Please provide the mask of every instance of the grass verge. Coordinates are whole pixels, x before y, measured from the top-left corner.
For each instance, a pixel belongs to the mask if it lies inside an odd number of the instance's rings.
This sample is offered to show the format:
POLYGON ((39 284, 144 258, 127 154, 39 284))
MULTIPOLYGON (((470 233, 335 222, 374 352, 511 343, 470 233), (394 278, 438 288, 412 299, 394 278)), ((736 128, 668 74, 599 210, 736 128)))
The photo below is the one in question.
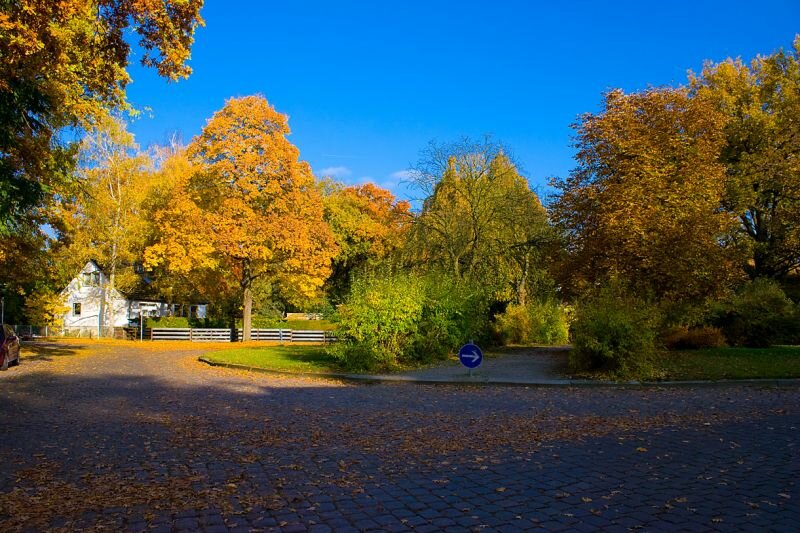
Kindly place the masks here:
POLYGON ((327 354, 324 347, 315 345, 286 345, 228 349, 205 354, 204 358, 217 363, 244 365, 250 367, 281 371, 308 372, 342 372, 335 359, 327 354))
POLYGON ((800 378, 800 346, 776 346, 768 348, 717 348, 686 351, 668 352, 657 360, 658 373, 665 380, 708 380, 733 379, 800 378))

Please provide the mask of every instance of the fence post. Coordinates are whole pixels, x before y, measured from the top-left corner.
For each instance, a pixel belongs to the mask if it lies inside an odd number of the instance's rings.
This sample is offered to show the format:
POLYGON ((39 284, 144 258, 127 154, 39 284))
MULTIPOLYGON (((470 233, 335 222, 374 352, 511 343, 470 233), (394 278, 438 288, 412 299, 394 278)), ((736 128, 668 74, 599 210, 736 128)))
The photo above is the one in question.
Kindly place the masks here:
POLYGON ((193 342, 193 328, 190 328, 189 331, 189 338, 190 342, 193 342))

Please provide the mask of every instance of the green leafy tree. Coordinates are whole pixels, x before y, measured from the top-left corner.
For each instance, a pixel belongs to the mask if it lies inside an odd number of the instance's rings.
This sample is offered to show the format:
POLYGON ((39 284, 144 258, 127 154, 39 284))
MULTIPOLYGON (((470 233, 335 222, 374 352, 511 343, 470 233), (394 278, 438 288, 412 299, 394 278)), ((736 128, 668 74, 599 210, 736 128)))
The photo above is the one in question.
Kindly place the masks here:
POLYGON ((525 178, 521 176, 501 146, 488 139, 477 142, 466 139, 461 142, 449 145, 432 144, 424 154, 415 174, 416 185, 427 195, 420 213, 413 221, 406 253, 413 263, 428 268, 440 268, 449 272, 455 280, 480 280, 493 288, 499 297, 524 303, 544 267, 543 261, 554 238, 547 220, 547 214, 525 178))
POLYGON ((691 77, 692 89, 697 98, 713 102, 718 111, 725 116, 725 143, 720 156, 726 169, 726 187, 722 206, 738 218, 740 226, 733 236, 747 246, 750 255, 745 267, 751 278, 768 277, 783 279, 800 267, 800 119, 800 35, 791 50, 778 52, 766 57, 758 57, 748 64, 730 59, 718 64, 707 64, 700 75, 691 77))

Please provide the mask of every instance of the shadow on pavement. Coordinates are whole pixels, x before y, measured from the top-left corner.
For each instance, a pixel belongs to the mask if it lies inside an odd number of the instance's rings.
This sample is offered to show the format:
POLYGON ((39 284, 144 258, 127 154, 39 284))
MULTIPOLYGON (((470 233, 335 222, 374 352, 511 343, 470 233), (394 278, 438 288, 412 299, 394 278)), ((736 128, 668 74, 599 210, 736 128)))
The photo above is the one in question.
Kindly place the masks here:
MULTIPOLYGON (((697 481, 709 472, 727 468, 726 481, 739 492, 783 506, 788 502, 774 494, 788 494, 799 472, 792 458, 795 437, 787 428, 799 425, 797 390, 765 391, 750 389, 738 396, 714 390, 657 391, 502 389, 408 385, 357 386, 309 380, 281 379, 223 371, 181 369, 179 361, 165 354, 161 371, 126 357, 93 361, 61 373, 45 370, 19 376, 0 387, 0 530, 133 529, 198 530, 218 525, 258 528, 306 526, 312 522, 359 529, 400 529, 410 520, 447 529, 462 518, 466 528, 509 529, 520 516, 545 522, 541 509, 562 509, 550 517, 553 526, 574 527, 579 523, 609 528, 613 517, 662 506, 666 497, 682 497, 694 508, 710 512, 716 504, 707 497, 718 485, 697 481), (606 522, 587 523, 597 505, 591 501, 604 501, 606 522), (777 428, 772 435, 753 430, 758 427, 777 428), (638 507, 631 503, 633 495, 642 499, 638 507), (387 523, 368 524, 376 516, 387 523), (670 481, 662 489, 659 475, 670 481)), ((41 357, 57 358, 77 354, 81 346, 43 346, 41 357)), ((731 497, 729 524, 741 523, 753 509, 731 497)))
POLYGON ((75 355, 84 350, 84 346, 80 345, 51 342, 23 342, 21 348, 21 359, 25 361, 52 361, 58 358, 75 355))

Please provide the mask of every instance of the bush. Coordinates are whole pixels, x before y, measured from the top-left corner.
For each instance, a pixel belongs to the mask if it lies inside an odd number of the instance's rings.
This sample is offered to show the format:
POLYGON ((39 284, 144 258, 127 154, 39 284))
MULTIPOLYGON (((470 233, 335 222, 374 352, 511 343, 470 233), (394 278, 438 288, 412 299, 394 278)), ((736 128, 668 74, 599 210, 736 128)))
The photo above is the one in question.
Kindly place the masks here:
POLYGON ((657 349, 655 328, 658 321, 658 313, 641 300, 627 295, 619 287, 609 287, 601 290, 591 297, 584 300, 578 307, 575 320, 572 325, 573 342, 574 347, 570 354, 570 365, 573 371, 607 371, 621 377, 648 372, 651 367, 651 360, 657 349))
POLYGON ((554 301, 535 301, 526 306, 516 305, 509 305, 505 312, 496 316, 493 331, 496 339, 503 344, 564 344, 568 342, 569 328, 567 317, 564 308, 554 301))
POLYGON ((337 310, 334 320, 337 324, 337 335, 340 341, 329 349, 329 353, 340 361, 347 369, 354 370, 390 369, 397 367, 408 353, 418 331, 423 310, 424 296, 423 284, 418 277, 408 274, 364 275, 353 281, 350 293, 337 310))
POLYGON ((499 343, 504 345, 515 344, 527 344, 530 335, 531 327, 530 313, 526 307, 515 304, 510 304, 504 312, 496 316, 493 325, 493 332, 496 339, 499 343))
POLYGON ((481 340, 487 330, 487 307, 483 293, 457 284, 444 276, 424 276, 412 273, 389 273, 360 276, 352 282, 350 292, 334 316, 339 342, 329 348, 329 353, 350 370, 389 370, 406 365, 418 365, 442 358, 468 339, 481 340))
POLYGON ((192 327, 190 324, 190 320, 186 317, 145 317, 145 327, 152 328, 187 328, 192 327))
POLYGON ((777 344, 797 342, 800 329, 798 322, 800 318, 797 308, 787 297, 777 282, 773 280, 761 278, 748 283, 734 295, 726 300, 715 305, 712 311, 712 323, 721 329, 730 345, 734 346, 765 347, 777 344))
POLYGON ((470 339, 480 343, 488 337, 488 303, 482 288, 454 282, 450 277, 435 273, 430 273, 422 277, 424 293, 424 304, 417 335, 413 345, 413 353, 408 354, 410 360, 417 363, 428 363, 434 360, 442 359, 470 339))
POLYGON ((725 337, 719 328, 705 326, 694 328, 689 328, 685 326, 679 326, 670 329, 660 335, 664 345, 670 350, 683 350, 700 349, 721 347, 725 345, 725 337))

